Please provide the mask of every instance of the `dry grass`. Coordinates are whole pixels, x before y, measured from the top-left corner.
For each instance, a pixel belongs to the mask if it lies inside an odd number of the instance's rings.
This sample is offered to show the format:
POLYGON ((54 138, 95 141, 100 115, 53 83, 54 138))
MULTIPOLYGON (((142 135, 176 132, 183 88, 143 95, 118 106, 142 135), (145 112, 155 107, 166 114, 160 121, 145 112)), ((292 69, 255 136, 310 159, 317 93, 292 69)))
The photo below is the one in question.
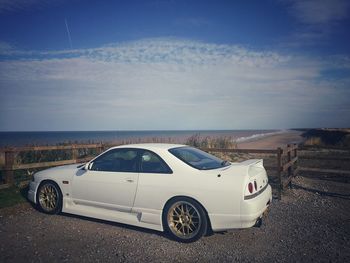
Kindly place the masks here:
POLYGON ((322 141, 320 137, 311 137, 307 139, 304 143, 304 145, 309 146, 320 146, 322 143, 322 141))
POLYGON ((187 139, 186 144, 194 147, 201 148, 218 148, 233 149, 237 148, 237 145, 235 141, 232 137, 211 137, 207 136, 205 137, 201 137, 200 134, 195 134, 193 135, 187 139))

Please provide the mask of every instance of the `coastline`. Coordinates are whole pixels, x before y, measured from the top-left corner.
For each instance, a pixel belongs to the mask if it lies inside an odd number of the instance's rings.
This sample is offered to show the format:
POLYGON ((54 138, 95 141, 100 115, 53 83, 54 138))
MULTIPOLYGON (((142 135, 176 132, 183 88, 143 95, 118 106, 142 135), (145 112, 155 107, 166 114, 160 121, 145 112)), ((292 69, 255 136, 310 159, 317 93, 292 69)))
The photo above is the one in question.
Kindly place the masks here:
POLYGON ((278 147, 283 147, 287 145, 287 144, 300 143, 304 141, 304 139, 301 135, 303 132, 300 131, 289 130, 282 132, 264 136, 253 140, 247 141, 237 142, 237 148, 240 149, 275 149, 278 147))
POLYGON ((200 140, 213 139, 229 139, 237 145, 237 148, 254 149, 274 149, 278 147, 284 146, 289 143, 299 143, 305 139, 301 137, 302 131, 288 130, 233 130, 201 131, 196 131, 105 131, 67 132, 0 132, 0 147, 12 147, 48 145, 70 144, 77 143, 75 144, 104 143, 112 143, 121 144, 147 142, 153 142, 174 143, 185 144, 193 136, 198 136, 200 140))
POLYGON ((0 132, 0 147, 14 147, 29 146, 69 144, 110 143, 122 144, 129 143, 154 142, 175 143, 184 144, 190 138, 197 135, 201 138, 231 138, 235 141, 240 142, 255 140, 272 134, 283 132, 279 130, 180 130, 130 131, 117 131, 61 131, 7 132, 0 132))

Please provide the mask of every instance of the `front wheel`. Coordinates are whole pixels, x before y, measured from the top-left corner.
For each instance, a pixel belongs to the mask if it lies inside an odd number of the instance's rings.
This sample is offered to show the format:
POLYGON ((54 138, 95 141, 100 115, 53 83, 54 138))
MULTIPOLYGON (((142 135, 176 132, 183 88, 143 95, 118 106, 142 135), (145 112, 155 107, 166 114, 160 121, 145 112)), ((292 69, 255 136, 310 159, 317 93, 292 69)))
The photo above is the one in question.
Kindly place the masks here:
POLYGON ((173 239, 180 242, 188 243, 196 241, 202 237, 205 233, 207 229, 207 218, 205 213, 203 209, 199 203, 189 198, 184 197, 182 198, 176 198, 165 207, 165 212, 163 215, 163 225, 166 231, 170 236, 173 239))
POLYGON ((49 181, 46 181, 41 184, 38 189, 37 196, 37 203, 39 207, 39 209, 45 213, 52 214, 56 214, 60 212, 61 211, 62 201, 62 195, 60 190, 57 184, 53 182, 49 181))

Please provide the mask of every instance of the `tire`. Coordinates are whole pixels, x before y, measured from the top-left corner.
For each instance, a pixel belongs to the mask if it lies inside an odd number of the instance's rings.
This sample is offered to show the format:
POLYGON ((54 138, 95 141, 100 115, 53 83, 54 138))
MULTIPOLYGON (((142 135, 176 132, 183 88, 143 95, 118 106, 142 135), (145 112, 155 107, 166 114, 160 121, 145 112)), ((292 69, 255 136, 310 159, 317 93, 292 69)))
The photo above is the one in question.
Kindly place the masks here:
POLYGON ((179 242, 188 243, 194 242, 201 238, 206 232, 208 226, 208 222, 206 214, 204 210, 200 204, 194 200, 186 197, 177 197, 172 200, 165 206, 163 214, 163 226, 166 233, 174 240, 179 242))
POLYGON ((38 189, 37 194, 37 203, 39 210, 45 213, 50 214, 57 214, 61 211, 62 205, 62 194, 57 184, 51 181, 43 181, 45 182, 41 183, 38 189))

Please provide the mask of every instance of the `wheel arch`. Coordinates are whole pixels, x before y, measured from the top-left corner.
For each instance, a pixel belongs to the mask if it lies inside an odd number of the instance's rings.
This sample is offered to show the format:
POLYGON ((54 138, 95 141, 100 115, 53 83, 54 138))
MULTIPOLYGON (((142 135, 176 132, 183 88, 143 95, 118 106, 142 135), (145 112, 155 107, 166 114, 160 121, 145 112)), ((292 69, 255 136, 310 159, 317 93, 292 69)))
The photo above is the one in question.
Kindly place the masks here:
POLYGON ((211 228, 211 223, 208 212, 207 211, 205 207, 196 199, 190 196, 184 195, 176 195, 178 196, 174 196, 167 200, 164 205, 162 211, 162 225, 164 230, 163 222, 164 224, 163 219, 164 217, 166 212, 165 209, 167 206, 169 204, 175 200, 176 199, 187 198, 192 200, 201 206, 206 216, 207 222, 207 227, 205 235, 209 235, 213 233, 212 226, 211 228))
POLYGON ((54 183, 58 188, 62 195, 62 191, 59 185, 55 180, 48 178, 47 179, 43 179, 42 182, 41 180, 37 188, 38 190, 39 188, 43 183, 47 182, 54 183))

